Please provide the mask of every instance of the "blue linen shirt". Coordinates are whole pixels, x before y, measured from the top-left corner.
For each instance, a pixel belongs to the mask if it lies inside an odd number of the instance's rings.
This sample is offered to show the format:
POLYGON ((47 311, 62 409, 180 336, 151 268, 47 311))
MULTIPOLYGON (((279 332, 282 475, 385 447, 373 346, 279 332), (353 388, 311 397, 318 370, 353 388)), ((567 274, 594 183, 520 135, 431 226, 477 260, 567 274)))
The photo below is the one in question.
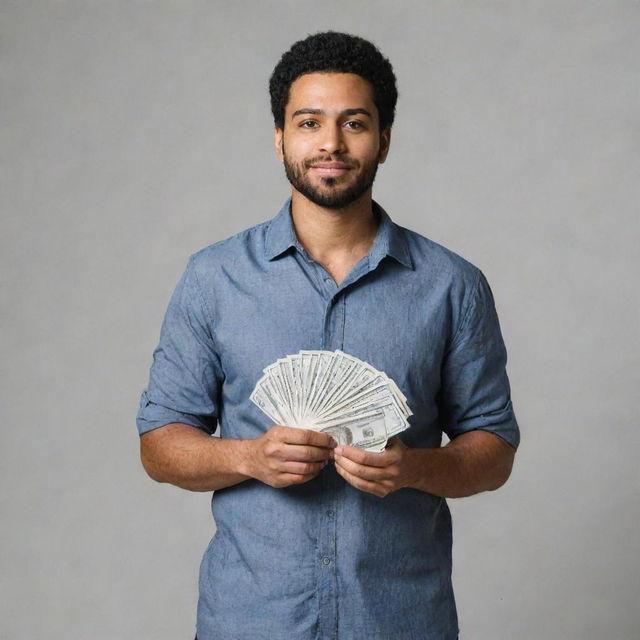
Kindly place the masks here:
MULTIPOLYGON (((310 257, 296 238, 288 200, 276 217, 193 254, 169 304, 137 418, 139 434, 173 422, 181 422, 227 438, 256 438, 271 427, 269 419, 248 399, 264 368, 279 358, 306 349, 342 350, 368 362, 394 379, 404 393, 413 412, 409 428, 399 436, 408 447, 440 447, 443 431, 451 439, 474 428, 490 431, 517 448, 520 435, 511 404, 505 350, 490 288, 480 270, 442 246, 393 223, 379 205, 373 204, 379 225, 374 244, 338 287, 324 268, 310 257)), ((382 499, 351 487, 328 465, 317 477, 305 484, 277 490, 253 479, 213 493, 212 510, 217 530, 203 557, 200 571, 197 631, 199 640, 315 640, 335 638, 342 640, 451 640, 458 637, 458 625, 451 579, 452 529, 446 499, 416 490, 403 488, 382 499)))

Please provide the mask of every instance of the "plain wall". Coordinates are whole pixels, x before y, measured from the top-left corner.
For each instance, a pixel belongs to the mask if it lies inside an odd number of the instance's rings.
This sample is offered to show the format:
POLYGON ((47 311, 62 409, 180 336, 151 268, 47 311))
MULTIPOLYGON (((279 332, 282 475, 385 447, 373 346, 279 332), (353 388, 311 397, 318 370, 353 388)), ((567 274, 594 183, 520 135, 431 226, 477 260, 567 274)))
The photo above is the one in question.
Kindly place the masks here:
POLYGON ((628 640, 640 637, 640 571, 638 430, 640 297, 639 293, 640 3, 632 1, 301 1, 3 1, 0 5, 1 296, 2 426, 0 433, 0 637, 5 639, 170 640, 193 637, 199 561, 214 530, 208 496, 153 483, 140 467, 134 419, 167 302, 191 252, 275 215, 290 190, 273 151, 267 80, 280 55, 296 40, 329 27, 371 38, 394 63, 400 94, 390 156, 378 175, 373 195, 397 221, 462 254, 485 272, 493 288, 508 350, 514 404, 523 431, 512 479, 499 491, 450 502, 454 518, 454 578, 463 640, 628 640))

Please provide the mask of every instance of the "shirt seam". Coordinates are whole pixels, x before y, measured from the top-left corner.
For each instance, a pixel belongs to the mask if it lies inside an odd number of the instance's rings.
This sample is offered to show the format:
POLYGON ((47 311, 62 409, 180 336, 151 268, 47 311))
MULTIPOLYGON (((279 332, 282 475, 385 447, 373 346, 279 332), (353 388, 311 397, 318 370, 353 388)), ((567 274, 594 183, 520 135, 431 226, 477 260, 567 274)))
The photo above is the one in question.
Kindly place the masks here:
POLYGON ((461 320, 451 341, 451 349, 454 346, 466 323, 471 311, 478 290, 481 277, 481 271, 477 270, 475 282, 474 283, 461 320))
POLYGON ((202 305, 210 319, 208 324, 215 353, 219 356, 220 353, 218 340, 216 334, 213 324, 214 316, 211 309, 208 304, 203 292, 195 267, 195 263, 193 257, 190 257, 188 268, 192 271, 197 291, 202 305))

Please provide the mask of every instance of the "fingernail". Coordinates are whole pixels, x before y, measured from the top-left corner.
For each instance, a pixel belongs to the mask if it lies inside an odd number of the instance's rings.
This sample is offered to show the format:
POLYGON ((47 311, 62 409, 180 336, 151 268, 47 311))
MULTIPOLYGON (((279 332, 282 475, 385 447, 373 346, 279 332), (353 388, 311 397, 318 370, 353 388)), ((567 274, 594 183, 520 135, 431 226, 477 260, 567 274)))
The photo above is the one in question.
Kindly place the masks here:
POLYGON ((332 437, 330 439, 330 446, 334 448, 338 446, 338 442, 332 437))

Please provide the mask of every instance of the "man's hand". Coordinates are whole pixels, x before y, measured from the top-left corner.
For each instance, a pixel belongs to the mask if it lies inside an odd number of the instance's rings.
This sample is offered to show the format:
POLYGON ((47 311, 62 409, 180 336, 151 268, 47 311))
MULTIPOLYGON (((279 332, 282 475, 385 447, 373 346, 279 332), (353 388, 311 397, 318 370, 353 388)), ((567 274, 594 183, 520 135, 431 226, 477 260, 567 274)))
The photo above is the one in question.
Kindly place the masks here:
POLYGON ((275 425, 264 434, 256 439, 246 441, 247 455, 245 462, 247 475, 275 488, 281 488, 296 484, 302 484, 312 479, 322 470, 331 456, 335 442, 328 434, 296 428, 275 425))
POLYGON ((334 451, 335 466, 338 473, 350 484, 359 490, 383 497, 405 485, 405 454, 408 449, 397 436, 390 440, 386 449, 381 453, 369 452, 358 448, 347 446, 339 446, 334 451))
POLYGON ((337 447, 334 452, 336 470, 346 481, 357 489, 383 497, 396 490, 405 487, 416 489, 438 496, 449 498, 465 497, 484 491, 495 490, 504 484, 510 475, 516 450, 495 434, 480 430, 473 430, 458 436, 444 447, 430 448, 409 448, 397 437, 390 440, 386 450, 379 454, 345 446, 337 447))

